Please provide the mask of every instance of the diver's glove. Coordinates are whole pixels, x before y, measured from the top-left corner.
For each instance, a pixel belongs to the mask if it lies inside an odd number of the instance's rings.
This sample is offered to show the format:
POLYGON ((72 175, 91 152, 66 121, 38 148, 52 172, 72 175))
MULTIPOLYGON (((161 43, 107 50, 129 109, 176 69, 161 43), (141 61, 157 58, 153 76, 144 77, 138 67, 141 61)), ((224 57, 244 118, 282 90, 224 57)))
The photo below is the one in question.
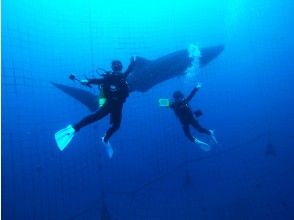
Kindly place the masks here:
POLYGON ((77 80, 75 75, 71 74, 69 75, 69 79, 75 81, 73 80, 77 80))
POLYGON ((196 86, 196 90, 197 88, 198 90, 202 87, 202 83, 198 82, 196 86))
POLYGON ((89 82, 89 80, 85 79, 86 80, 81 80, 77 78, 76 77, 75 75, 71 74, 70 73, 69 78, 70 80, 77 81, 81 83, 81 84, 86 86, 90 88, 92 87, 89 82))

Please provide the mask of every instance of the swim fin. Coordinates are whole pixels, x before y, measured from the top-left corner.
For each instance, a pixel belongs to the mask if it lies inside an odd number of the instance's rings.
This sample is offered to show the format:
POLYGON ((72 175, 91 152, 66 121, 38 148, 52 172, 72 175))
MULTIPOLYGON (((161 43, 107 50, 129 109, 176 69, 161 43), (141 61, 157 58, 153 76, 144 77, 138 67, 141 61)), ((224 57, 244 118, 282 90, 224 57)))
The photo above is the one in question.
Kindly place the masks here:
POLYGON ((211 146, 208 144, 195 138, 194 137, 194 142, 198 145, 199 145, 200 148, 204 151, 210 151, 211 150, 211 146))
POLYGON ((72 125, 68 125, 66 128, 62 129, 55 133, 55 139, 58 147, 62 152, 65 149, 72 139, 74 135, 75 131, 75 130, 72 125))
POLYGON ((209 129, 211 138, 215 144, 218 144, 218 142, 214 134, 214 130, 210 130, 209 129))
POLYGON ((109 141, 107 142, 104 141, 105 136, 101 137, 101 140, 103 144, 105 147, 107 154, 110 159, 112 158, 114 152, 112 147, 109 141))

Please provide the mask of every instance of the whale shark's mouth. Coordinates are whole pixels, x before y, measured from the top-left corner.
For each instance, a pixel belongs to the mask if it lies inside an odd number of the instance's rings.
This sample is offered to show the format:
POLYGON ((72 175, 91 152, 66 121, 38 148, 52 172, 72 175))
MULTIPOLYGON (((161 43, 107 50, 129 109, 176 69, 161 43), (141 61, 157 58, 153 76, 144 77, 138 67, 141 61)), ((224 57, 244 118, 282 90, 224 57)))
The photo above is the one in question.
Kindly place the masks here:
POLYGON ((202 56, 200 48, 197 45, 191 44, 188 47, 187 52, 188 50, 189 58, 191 58, 192 59, 191 64, 186 70, 185 73, 186 76, 191 77, 197 75, 198 71, 199 73, 200 65, 200 59, 202 56))

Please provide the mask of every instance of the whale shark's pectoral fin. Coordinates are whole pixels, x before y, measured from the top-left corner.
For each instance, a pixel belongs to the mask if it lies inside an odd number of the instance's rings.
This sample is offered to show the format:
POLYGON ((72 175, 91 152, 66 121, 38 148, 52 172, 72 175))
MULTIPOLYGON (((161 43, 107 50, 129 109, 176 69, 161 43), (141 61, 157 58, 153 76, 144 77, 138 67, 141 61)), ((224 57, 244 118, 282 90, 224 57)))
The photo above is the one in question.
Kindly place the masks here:
POLYGON ((68 95, 70 96, 84 105, 92 112, 97 110, 99 105, 98 104, 98 97, 92 93, 84 90, 82 89, 64 85, 62 84, 51 82, 51 84, 68 95))

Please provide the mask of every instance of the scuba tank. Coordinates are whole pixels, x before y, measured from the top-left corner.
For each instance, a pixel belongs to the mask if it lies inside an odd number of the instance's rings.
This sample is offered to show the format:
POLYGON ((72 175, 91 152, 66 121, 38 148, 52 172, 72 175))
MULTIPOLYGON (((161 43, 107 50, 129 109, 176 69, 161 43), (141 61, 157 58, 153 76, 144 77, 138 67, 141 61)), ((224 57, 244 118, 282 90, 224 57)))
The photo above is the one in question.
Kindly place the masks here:
POLYGON ((100 93, 99 91, 98 101, 99 107, 101 107, 105 104, 106 100, 102 87, 102 86, 99 87, 100 93))
MULTIPOLYGON (((102 86, 100 84, 99 89, 99 93, 98 100, 99 108, 103 106, 104 105, 106 101, 105 94, 104 94, 102 86)), ((96 71, 97 74, 103 77, 104 77, 109 74, 110 74, 110 71, 108 71, 102 68, 97 68, 96 71), (100 71, 104 72, 102 73, 98 72, 100 71)))

